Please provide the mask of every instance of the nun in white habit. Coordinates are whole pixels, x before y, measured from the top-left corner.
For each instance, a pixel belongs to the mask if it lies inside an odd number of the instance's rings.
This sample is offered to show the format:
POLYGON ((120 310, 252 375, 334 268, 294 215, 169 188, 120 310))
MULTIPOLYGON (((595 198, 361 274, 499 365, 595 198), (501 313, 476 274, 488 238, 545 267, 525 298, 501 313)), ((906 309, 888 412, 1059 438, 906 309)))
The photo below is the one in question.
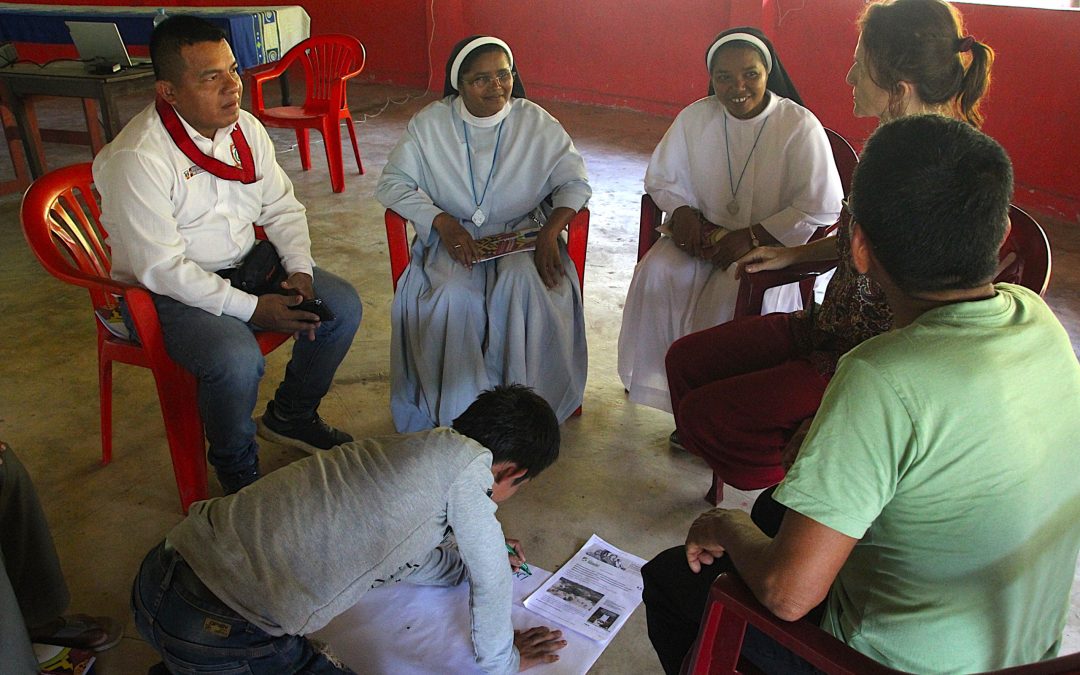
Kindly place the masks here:
POLYGON ((498 38, 475 36, 456 44, 446 67, 445 96, 417 113, 391 154, 375 191, 380 202, 412 222, 416 231, 410 263, 399 282, 392 306, 391 409, 397 431, 407 432, 448 425, 483 391, 499 384, 520 383, 531 387, 551 405, 561 423, 581 405, 588 366, 582 302, 577 274, 560 233, 591 196, 583 160, 557 119, 526 99, 509 47, 498 38), (517 253, 477 264, 476 238, 543 225, 535 253, 517 253))
MULTIPOLYGON (((721 33, 707 50, 706 63, 711 79, 710 94, 681 111, 653 153, 645 178, 645 189, 668 216, 663 235, 637 265, 626 299, 618 348, 618 372, 632 401, 671 412, 664 357, 673 340, 732 319, 739 285, 734 262, 756 245, 790 246, 805 243, 817 227, 835 224, 841 209, 842 190, 823 125, 806 109, 766 37, 755 28, 739 27, 721 33)), ((762 313, 797 310, 801 303, 796 284, 767 291, 762 313)))

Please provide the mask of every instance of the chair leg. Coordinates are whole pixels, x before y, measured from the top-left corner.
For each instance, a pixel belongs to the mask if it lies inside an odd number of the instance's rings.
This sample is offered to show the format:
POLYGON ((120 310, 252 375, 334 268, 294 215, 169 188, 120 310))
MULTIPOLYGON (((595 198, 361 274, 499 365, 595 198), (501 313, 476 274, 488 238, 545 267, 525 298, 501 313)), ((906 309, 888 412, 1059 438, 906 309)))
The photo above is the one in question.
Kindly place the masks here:
POLYGON ((311 166, 310 149, 310 143, 307 129, 296 129, 297 145, 300 156, 303 171, 309 171, 311 166))
POLYGON ((362 164, 357 142, 355 130, 354 122, 351 116, 345 116, 351 141, 352 146, 360 175, 364 175, 364 169, 362 164))
POLYGON ((183 511, 186 515, 190 503, 208 498, 206 455, 202 423, 197 404, 197 385, 193 375, 173 364, 166 372, 154 372, 173 464, 174 472, 183 511))
POLYGON ((112 360, 102 357, 99 349, 99 391, 100 423, 102 452, 101 463, 102 467, 111 463, 112 440, 112 400, 111 396, 112 384, 112 360))
POLYGON ((333 193, 342 193, 345 189, 340 125, 336 119, 324 118, 322 129, 333 193))
POLYGON ((714 472, 712 475, 712 483, 710 488, 704 498, 707 502, 713 506, 716 506, 723 501, 723 492, 724 484, 714 472))

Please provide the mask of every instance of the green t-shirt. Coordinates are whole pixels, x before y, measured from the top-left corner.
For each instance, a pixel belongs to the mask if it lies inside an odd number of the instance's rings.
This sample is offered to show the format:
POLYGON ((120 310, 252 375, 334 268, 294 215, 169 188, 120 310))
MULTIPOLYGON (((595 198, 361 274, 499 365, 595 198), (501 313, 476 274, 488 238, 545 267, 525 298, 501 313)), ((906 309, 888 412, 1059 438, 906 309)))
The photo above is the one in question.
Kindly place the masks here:
POLYGON ((1001 283, 992 299, 948 305, 925 313, 912 324, 866 341, 842 358, 798 459, 774 496, 786 506, 841 533, 860 539, 832 585, 823 627, 854 648, 892 667, 919 673, 986 671, 1055 656, 1065 621, 1080 540, 1080 368, 1064 329, 1038 296, 1024 288, 1001 283))

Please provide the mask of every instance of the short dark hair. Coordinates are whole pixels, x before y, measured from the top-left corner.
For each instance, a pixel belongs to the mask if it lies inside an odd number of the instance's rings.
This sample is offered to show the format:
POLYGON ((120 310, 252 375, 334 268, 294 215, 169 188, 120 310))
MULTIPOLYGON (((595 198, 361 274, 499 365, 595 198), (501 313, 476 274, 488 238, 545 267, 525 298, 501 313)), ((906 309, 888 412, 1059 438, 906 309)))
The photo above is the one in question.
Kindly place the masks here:
POLYGON ((177 15, 169 17, 153 29, 149 49, 156 79, 160 80, 177 81, 183 72, 184 64, 181 54, 182 47, 205 42, 216 43, 227 39, 224 30, 201 18, 185 15, 177 15))
POLYGON ((871 243, 874 256, 899 288, 907 293, 974 288, 993 280, 1008 220, 1008 209, 1013 187, 1012 165, 1005 151, 996 141, 962 121, 937 115, 913 115, 883 124, 867 142, 854 176, 849 210, 871 243))
POLYGON ((492 452, 493 463, 510 462, 527 471, 517 482, 533 478, 555 461, 559 456, 560 434, 558 421, 550 405, 530 388, 519 384, 509 384, 495 387, 482 393, 452 424, 453 429, 479 443, 492 452))

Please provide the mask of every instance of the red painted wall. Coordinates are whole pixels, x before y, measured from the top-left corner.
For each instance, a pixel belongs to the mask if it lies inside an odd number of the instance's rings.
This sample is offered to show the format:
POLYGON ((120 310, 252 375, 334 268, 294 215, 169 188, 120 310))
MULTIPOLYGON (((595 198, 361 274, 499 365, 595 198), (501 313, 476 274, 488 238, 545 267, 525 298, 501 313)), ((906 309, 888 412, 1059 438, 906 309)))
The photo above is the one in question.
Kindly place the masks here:
MULTIPOLYGON (((855 20, 865 0, 612 0, 521 2, 488 0, 300 0, 312 18, 312 33, 346 32, 359 36, 369 50, 364 76, 372 80, 441 89, 446 55, 457 40, 472 33, 497 34, 511 45, 531 96, 626 107, 669 116, 704 94, 708 86, 703 53, 714 34, 731 25, 758 23, 771 36, 807 104, 821 119, 859 145, 874 127, 873 121, 852 118, 850 89, 844 82, 856 41, 855 20)), ((1002 142, 1015 161, 1018 204, 1080 223, 1080 86, 1076 85, 1080 66, 1080 11, 1026 9, 958 3, 972 34, 996 48, 998 59, 986 111, 986 131, 1002 142)), ((127 4, 146 6, 241 4, 219 0, 132 0, 127 4)), ((78 0, 85 4, 118 4, 116 0, 78 0)), ((64 0, 36 0, 65 5, 64 0)))
MULTIPOLYGON (((1080 11, 1015 8, 956 2, 965 19, 967 32, 994 48, 996 55, 990 91, 982 109, 986 117, 984 130, 1004 145, 1013 160, 1016 180, 1015 201, 1022 206, 1080 223, 1080 87, 1080 11)), ((764 23, 807 104, 825 125, 832 127, 860 146, 876 124, 872 121, 852 118, 850 87, 843 82, 858 37, 855 22, 864 4, 863 0, 835 0, 813 3, 813 8, 783 13, 793 1, 766 0, 764 23)))

